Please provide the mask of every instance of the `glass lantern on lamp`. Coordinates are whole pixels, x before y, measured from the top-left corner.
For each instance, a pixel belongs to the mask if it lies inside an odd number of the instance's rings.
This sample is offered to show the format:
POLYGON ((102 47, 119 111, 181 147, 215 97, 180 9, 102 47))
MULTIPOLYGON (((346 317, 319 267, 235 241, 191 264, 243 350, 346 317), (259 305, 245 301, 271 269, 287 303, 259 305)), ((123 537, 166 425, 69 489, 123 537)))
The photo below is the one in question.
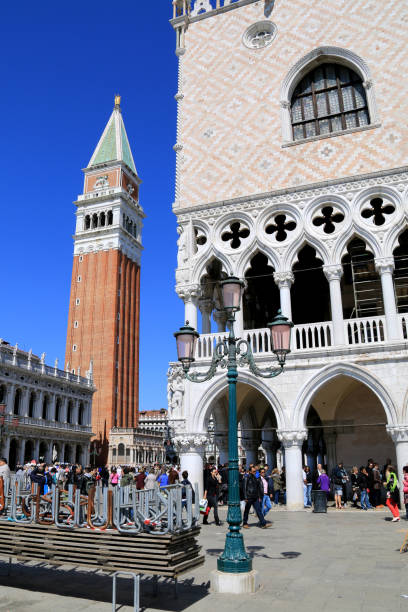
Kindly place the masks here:
POLYGON ((268 324, 270 330, 272 351, 277 357, 279 364, 283 365, 286 359, 286 355, 290 352, 291 340, 291 330, 294 324, 285 317, 279 309, 277 316, 274 318, 273 322, 268 324))

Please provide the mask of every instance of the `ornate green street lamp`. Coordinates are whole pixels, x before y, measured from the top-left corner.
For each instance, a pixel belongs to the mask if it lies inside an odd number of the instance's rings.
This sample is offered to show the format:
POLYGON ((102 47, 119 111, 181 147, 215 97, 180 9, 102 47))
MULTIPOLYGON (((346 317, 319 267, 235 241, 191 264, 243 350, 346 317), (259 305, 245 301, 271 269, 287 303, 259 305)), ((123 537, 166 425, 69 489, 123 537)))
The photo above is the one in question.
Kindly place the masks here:
POLYGON ((219 571, 230 573, 240 573, 252 571, 252 560, 246 552, 240 526, 242 521, 240 506, 239 486, 236 387, 238 375, 237 362, 241 366, 248 365, 251 372, 258 377, 271 378, 282 373, 287 354, 290 352, 290 343, 292 323, 279 312, 273 322, 269 324, 272 350, 277 357, 279 368, 259 369, 255 363, 249 342, 235 337, 234 330, 235 313, 240 310, 241 299, 244 283, 236 277, 230 277, 221 282, 223 301, 223 309, 227 315, 229 330, 229 336, 221 341, 215 346, 211 365, 208 371, 204 373, 197 372, 189 373, 190 366, 193 362, 198 334, 188 323, 174 334, 176 338, 178 358, 182 364, 185 376, 191 382, 203 382, 212 378, 215 374, 218 366, 228 368, 227 374, 229 398, 228 446, 229 450, 228 497, 228 512, 227 519, 229 526, 226 538, 224 551, 218 559, 217 565, 219 571))

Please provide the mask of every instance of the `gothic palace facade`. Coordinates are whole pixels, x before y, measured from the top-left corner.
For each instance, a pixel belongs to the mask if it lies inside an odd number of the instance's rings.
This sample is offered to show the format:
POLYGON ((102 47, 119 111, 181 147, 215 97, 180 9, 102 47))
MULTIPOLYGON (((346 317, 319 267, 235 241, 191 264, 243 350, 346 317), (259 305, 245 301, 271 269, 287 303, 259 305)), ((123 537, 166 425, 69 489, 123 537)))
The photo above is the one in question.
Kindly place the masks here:
MULTIPOLYGON (((396 0, 379 3, 368 0, 311 2, 307 0, 174 0, 172 24, 176 32, 179 67, 177 99, 176 188, 174 207, 179 232, 176 290, 185 305, 185 318, 200 332, 195 367, 203 371, 209 367, 215 343, 225 333, 225 320, 219 310, 219 280, 233 273, 247 284, 236 326, 239 336, 249 339, 259 367, 272 364, 267 326, 279 308, 294 322, 292 348, 283 375, 271 380, 256 379, 246 368, 239 368, 238 417, 241 427, 240 443, 250 463, 262 452, 272 467, 279 456, 286 465, 288 509, 303 508, 301 465, 322 462, 330 469, 341 458, 347 467, 364 464, 370 456, 383 464, 388 457, 397 462, 399 473, 408 461, 407 339, 408 335, 408 168, 407 81, 402 76, 408 66, 408 49, 406 45, 407 3, 396 0)), ((203 385, 182 381, 178 364, 170 365, 170 424, 178 446, 182 468, 188 468, 192 480, 201 481, 204 448, 208 441, 208 422, 214 423, 214 437, 222 460, 227 460, 227 395, 225 370, 203 385)))

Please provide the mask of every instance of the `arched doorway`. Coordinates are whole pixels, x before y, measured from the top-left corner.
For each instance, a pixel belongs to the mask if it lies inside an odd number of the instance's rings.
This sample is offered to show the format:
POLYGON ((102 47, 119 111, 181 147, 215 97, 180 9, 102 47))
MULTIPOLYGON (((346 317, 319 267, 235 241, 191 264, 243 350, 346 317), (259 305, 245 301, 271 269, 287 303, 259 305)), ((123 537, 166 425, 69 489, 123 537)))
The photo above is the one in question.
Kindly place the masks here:
POLYGON ((10 442, 9 453, 9 466, 11 470, 15 470, 16 467, 18 454, 19 444, 18 440, 13 438, 10 442))
POLYGON ((48 445, 46 442, 42 441, 39 446, 39 460, 41 461, 45 461, 46 459, 47 454, 48 450, 48 445))
POLYGON ((34 459, 36 459, 34 456, 34 445, 32 441, 33 440, 28 440, 25 442, 24 459, 24 463, 27 463, 34 459))
MULTIPOLYGON (((278 427, 277 420, 273 407, 264 394, 258 388, 243 382, 238 382, 237 387, 238 450, 240 463, 246 465, 258 463, 262 460, 267 462, 271 468, 277 464, 276 453, 281 444, 277 441, 276 431, 278 427)), ((212 455, 218 457, 219 463, 224 465, 228 460, 228 391, 226 387, 211 404, 206 422, 209 435, 209 442, 207 446, 207 459, 212 455)))
POLYGON ((330 472, 341 459, 346 469, 367 464, 367 459, 372 458, 382 466, 388 457, 395 461, 395 447, 386 430, 387 418, 383 407, 379 398, 368 386, 356 379, 346 375, 339 375, 329 381, 317 391, 313 399, 313 407, 308 411, 317 414, 321 423, 317 428, 322 432, 324 455, 324 463, 330 472))
POLYGON ((64 459, 63 457, 64 463, 69 463, 71 460, 71 451, 72 453, 71 446, 68 444, 65 445, 64 454, 64 459))

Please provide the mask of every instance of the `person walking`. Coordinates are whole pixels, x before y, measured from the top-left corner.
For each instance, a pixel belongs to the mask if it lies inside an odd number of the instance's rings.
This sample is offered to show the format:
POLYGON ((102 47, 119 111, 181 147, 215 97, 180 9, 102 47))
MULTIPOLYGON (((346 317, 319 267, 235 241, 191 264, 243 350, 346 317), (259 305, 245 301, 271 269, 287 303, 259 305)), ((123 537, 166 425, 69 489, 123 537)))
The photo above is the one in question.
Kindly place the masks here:
POLYGON ((275 506, 279 506, 279 500, 280 494, 282 490, 282 482, 280 473, 278 468, 274 468, 272 471, 271 478, 273 485, 273 502, 275 506))
POLYGON ((154 489, 159 486, 157 481, 158 471, 159 470, 151 470, 147 475, 144 481, 144 489, 146 490, 150 490, 154 489))
POLYGON ((335 505, 336 509, 342 509, 343 485, 345 484, 347 475, 345 471, 343 466, 343 462, 339 462, 336 468, 333 469, 332 474, 332 480, 334 485, 334 489, 335 505))
POLYGON ((408 465, 403 467, 403 483, 404 503, 406 511, 406 520, 408 520, 408 465))
POLYGON ((361 466, 357 477, 357 481, 360 492, 361 497, 360 498, 361 508, 366 511, 369 509, 374 509, 370 502, 369 497, 368 488, 369 490, 369 475, 366 467, 361 466))
POLYGON ((358 483, 358 477, 359 471, 357 466, 353 466, 350 474, 352 490, 352 495, 353 507, 355 508, 359 508, 358 504, 357 503, 359 499, 360 491, 358 483))
POLYGON ((111 471, 110 480, 110 484, 113 486, 111 487, 115 487, 118 485, 119 479, 119 475, 116 467, 112 467, 111 471))
POLYGON ((264 518, 272 507, 272 504, 270 498, 270 488, 265 468, 260 468, 260 477, 262 484, 263 488, 262 511, 264 518))
POLYGON ((215 522, 217 526, 221 525, 218 514, 218 501, 220 481, 217 468, 213 467, 210 472, 209 476, 206 483, 206 489, 204 492, 204 499, 207 499, 208 505, 208 513, 204 515, 203 522, 204 526, 208 524, 208 518, 209 512, 213 507, 215 522))
POLYGON ((376 508, 381 506, 381 483, 382 481, 378 463, 374 463, 372 470, 372 495, 371 497, 372 501, 372 505, 376 508))
POLYGON ((399 499, 399 493, 398 480, 395 467, 391 465, 389 465, 387 470, 388 474, 385 484, 387 491, 387 499, 386 504, 390 510, 393 516, 392 522, 396 522, 400 521, 400 516, 398 507, 399 499))
POLYGON ((187 506, 187 487, 190 487, 192 490, 192 502, 194 505, 195 501, 195 492, 193 487, 191 483, 188 478, 188 471, 183 471, 182 474, 182 479, 180 483, 182 486, 182 508, 186 508, 187 506))
POLYGON ((243 527, 247 529, 249 528, 248 519, 250 508, 253 507, 259 519, 259 526, 262 528, 269 528, 271 524, 266 522, 262 512, 262 503, 264 495, 264 490, 261 479, 256 477, 256 466, 251 466, 250 471, 247 478, 244 479, 244 487, 245 507, 243 519, 243 527))

